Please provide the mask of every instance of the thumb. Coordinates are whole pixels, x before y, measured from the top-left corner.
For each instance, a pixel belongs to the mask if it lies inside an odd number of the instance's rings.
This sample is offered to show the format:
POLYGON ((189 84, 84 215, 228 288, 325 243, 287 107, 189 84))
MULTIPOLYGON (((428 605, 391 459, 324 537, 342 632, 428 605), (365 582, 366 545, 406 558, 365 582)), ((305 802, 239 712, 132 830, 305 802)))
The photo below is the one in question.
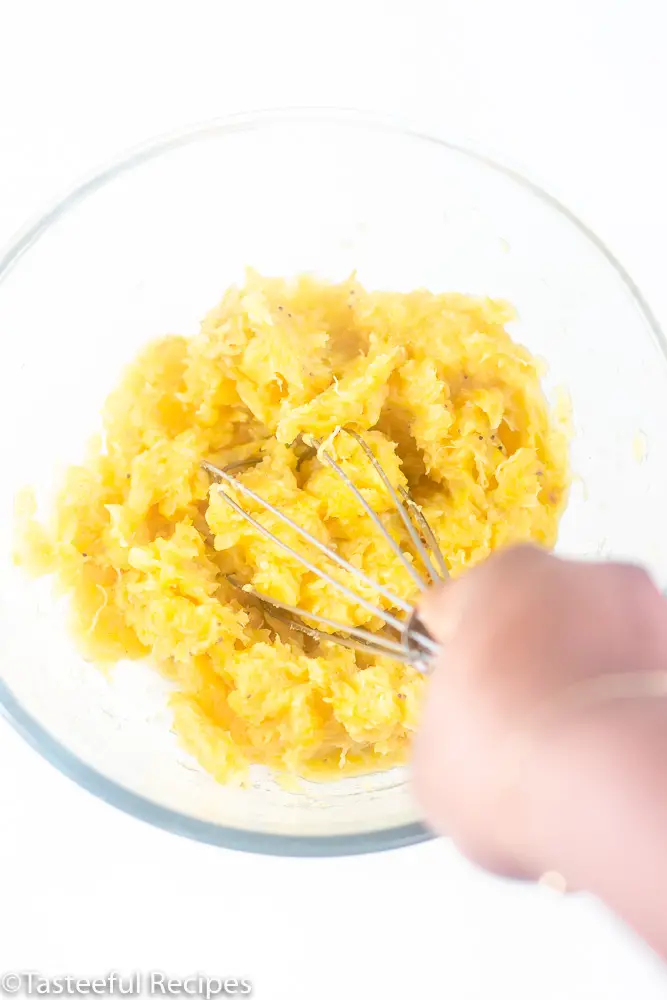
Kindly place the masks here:
POLYGON ((418 618, 432 637, 442 644, 449 642, 457 632, 461 623, 466 595, 469 585, 468 576, 455 581, 449 580, 428 589, 421 597, 417 607, 418 618))

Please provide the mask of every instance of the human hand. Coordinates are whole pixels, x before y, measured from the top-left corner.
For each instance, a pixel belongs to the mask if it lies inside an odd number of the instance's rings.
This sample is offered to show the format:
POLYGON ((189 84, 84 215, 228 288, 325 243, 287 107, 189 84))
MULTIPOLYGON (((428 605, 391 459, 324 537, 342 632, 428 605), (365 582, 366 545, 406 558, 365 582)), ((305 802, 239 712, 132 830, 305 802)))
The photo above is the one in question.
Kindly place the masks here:
MULTIPOLYGON (((632 565, 570 562, 530 546, 521 546, 499 553, 458 580, 426 593, 419 610, 424 623, 443 648, 429 683, 422 723, 414 745, 414 788, 427 820, 438 831, 451 836, 466 855, 492 871, 516 877, 537 878, 547 870, 570 867, 563 875, 570 881, 587 883, 589 868, 586 851, 600 854, 599 844, 579 826, 590 811, 611 809, 620 767, 639 769, 625 777, 637 789, 662 738, 667 766, 667 698, 647 699, 647 695, 667 693, 667 604, 645 571, 632 565), (654 738, 647 749, 642 742, 655 724, 654 738)), ((667 788, 667 773, 658 768, 667 788)))

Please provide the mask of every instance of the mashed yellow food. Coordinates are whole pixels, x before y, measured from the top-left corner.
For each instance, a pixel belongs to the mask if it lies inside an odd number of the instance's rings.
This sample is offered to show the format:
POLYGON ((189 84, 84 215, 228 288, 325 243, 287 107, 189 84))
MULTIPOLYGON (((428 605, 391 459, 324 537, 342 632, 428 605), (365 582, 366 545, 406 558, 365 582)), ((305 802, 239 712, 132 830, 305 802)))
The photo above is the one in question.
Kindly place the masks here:
MULTIPOLYGON (((100 663, 147 656, 175 682, 174 727, 185 747, 220 781, 242 781, 252 762, 305 777, 331 777, 392 766, 404 760, 419 713, 422 678, 410 668, 382 657, 371 658, 273 626, 228 583, 228 574, 264 593, 331 617, 377 629, 381 624, 362 608, 348 604, 310 572, 263 538, 226 504, 200 463, 205 458, 219 465, 259 454, 263 461, 238 477, 348 559, 406 599, 415 598, 415 585, 336 474, 315 459, 300 462, 292 443, 302 433, 324 439, 342 425, 360 431, 395 484, 408 486, 434 530, 453 576, 483 559, 496 547, 528 538, 551 547, 565 498, 567 467, 565 435, 549 411, 540 387, 537 362, 505 332, 513 311, 506 303, 454 294, 368 293, 354 280, 330 285, 305 276, 291 281, 263 278, 249 271, 244 287, 231 287, 193 338, 167 337, 150 344, 127 371, 103 409, 104 436, 92 446, 84 463, 69 470, 49 522, 39 523, 31 497, 22 500, 19 560, 35 573, 53 572, 70 598, 75 632, 88 658, 100 663)), ((385 493, 354 438, 339 433, 327 445, 396 537, 401 533, 385 493)), ((263 523, 304 552, 305 544, 250 502, 263 523)))

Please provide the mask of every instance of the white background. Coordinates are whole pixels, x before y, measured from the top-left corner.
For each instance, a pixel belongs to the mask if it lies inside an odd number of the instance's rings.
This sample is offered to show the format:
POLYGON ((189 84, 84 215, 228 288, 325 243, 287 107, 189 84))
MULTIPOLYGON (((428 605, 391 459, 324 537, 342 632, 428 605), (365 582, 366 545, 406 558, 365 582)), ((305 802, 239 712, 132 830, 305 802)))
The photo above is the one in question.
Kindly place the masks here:
MULTIPOLYGON (((499 152, 561 197, 595 229, 628 268, 662 321, 667 325, 667 114, 666 10, 663 0, 441 0, 437 2, 252 2, 46 2, 5 0, 0 7, 0 241, 88 170, 142 139, 174 126, 240 110, 291 105, 347 106, 388 112, 499 152)), ((259 1000, 390 1000, 401 997, 536 1000, 649 1000, 667 995, 667 976, 648 952, 594 903, 494 880, 469 868, 443 841, 375 857, 312 861, 284 860, 238 855, 179 840, 113 811, 60 777, 3 724, 0 728, 0 971, 29 968, 85 974, 159 968, 179 976, 193 971, 251 977, 259 1000)))

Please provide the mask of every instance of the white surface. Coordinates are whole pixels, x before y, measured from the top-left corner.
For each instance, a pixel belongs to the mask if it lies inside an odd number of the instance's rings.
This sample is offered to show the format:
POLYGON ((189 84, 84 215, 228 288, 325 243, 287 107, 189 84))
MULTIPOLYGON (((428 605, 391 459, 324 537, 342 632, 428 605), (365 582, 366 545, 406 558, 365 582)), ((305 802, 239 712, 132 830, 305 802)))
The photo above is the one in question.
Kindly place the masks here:
MULTIPOLYGON (((664 236, 667 230, 666 161, 662 99, 667 83, 662 47, 667 16, 656 0, 564 0, 557 6, 526 0, 419 3, 182 3, 174 13, 165 3, 44 4, 5 2, 0 24, 0 241, 86 170, 142 138, 182 123, 254 107, 302 104, 357 106, 388 111, 500 150, 559 195, 611 245, 667 325, 664 236)), ((248 976, 261 1000, 317 1000, 412 996, 469 1000, 508 995, 517 1000, 607 1000, 664 998, 667 977, 645 950, 593 903, 496 881, 471 870, 446 843, 438 842, 388 855, 328 861, 284 861, 231 854, 177 840, 111 811, 56 774, 8 729, 0 726, 0 971, 28 968, 86 974, 133 968, 248 976)))

